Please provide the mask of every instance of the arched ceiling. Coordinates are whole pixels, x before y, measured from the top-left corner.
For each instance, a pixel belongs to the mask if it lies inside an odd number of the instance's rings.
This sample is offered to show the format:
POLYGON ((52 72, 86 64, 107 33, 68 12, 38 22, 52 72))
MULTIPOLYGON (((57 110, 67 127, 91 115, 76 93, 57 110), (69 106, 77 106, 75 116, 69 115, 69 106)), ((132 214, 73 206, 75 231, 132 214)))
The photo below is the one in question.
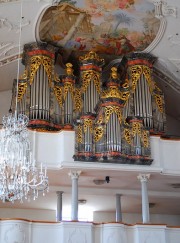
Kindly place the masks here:
POLYGON ((92 50, 102 55, 112 56, 110 58, 118 57, 133 51, 144 51, 158 38, 158 34, 161 24, 160 18, 157 18, 154 4, 146 0, 113 0, 109 1, 97 0, 96 1, 90 0, 82 0, 80 1, 65 1, 56 6, 51 7, 46 10, 39 22, 39 29, 38 31, 40 40, 43 41, 50 42, 65 49, 74 51, 75 52, 83 51, 83 52, 92 50))

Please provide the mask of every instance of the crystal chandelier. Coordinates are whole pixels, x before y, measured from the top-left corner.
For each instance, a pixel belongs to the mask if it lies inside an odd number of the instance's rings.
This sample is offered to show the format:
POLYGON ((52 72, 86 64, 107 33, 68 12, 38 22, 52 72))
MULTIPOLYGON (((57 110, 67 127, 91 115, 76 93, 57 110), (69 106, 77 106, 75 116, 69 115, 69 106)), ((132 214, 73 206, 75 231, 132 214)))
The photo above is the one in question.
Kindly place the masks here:
POLYGON ((32 195, 34 200, 38 197, 39 191, 43 191, 43 195, 48 189, 48 184, 47 169, 42 167, 42 163, 40 171, 37 168, 35 164, 35 160, 33 157, 30 146, 30 141, 28 137, 28 131, 27 127, 28 123, 28 117, 22 114, 17 115, 15 112, 15 114, 9 113, 9 115, 3 117, 3 127, 1 131, 0 150, 0 198, 3 202, 8 201, 15 202, 13 201, 18 200, 23 201, 23 199, 29 199, 32 195))
POLYGON ((4 116, 2 122, 3 126, 0 132, 0 198, 3 202, 8 201, 12 202, 17 201, 23 202, 23 199, 31 199, 32 196, 34 200, 38 197, 39 192, 45 193, 48 189, 48 184, 47 169, 43 167, 41 163, 40 170, 37 169, 34 157, 31 150, 31 146, 27 127, 29 120, 27 116, 23 114, 18 114, 17 110, 18 94, 19 69, 20 55, 20 44, 21 32, 22 10, 22 0, 21 3, 21 17, 20 26, 19 47, 18 70, 17 74, 16 103, 14 114, 11 110, 7 116, 4 116))

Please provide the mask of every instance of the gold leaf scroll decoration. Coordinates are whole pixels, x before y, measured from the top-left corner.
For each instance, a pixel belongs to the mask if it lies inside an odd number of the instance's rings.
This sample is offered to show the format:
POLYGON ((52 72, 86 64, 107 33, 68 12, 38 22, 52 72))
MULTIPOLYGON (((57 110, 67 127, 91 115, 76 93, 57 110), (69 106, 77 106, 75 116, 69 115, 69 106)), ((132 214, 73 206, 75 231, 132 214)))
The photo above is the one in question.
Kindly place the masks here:
POLYGON ((140 65, 137 65, 130 67, 131 72, 132 84, 132 91, 134 92, 136 88, 137 82, 139 80, 142 73, 142 67, 140 65))
POLYGON ((94 81, 94 84, 96 88, 98 93, 100 94, 101 90, 100 89, 100 74, 97 72, 93 70, 89 70, 87 71, 83 71, 82 78, 83 79, 82 92, 84 93, 87 89, 89 85, 92 80, 94 81))
POLYGON ((149 67, 145 66, 143 66, 143 73, 146 79, 149 86, 150 93, 152 94, 152 93, 154 89, 154 82, 152 80, 151 73, 151 69, 149 67))
POLYGON ((75 111, 79 112, 78 111, 80 112, 82 109, 82 100, 81 93, 81 89, 75 88, 74 101, 75 107, 75 111))
POLYGON ((132 127, 132 135, 134 138, 137 133, 141 138, 141 123, 137 122, 133 122, 132 127))
POLYGON ((63 91, 64 95, 64 101, 66 99, 68 91, 71 93, 71 96, 73 100, 74 90, 73 83, 69 82, 65 82, 64 85, 64 93, 63 91))
POLYGON ((161 113, 163 113, 163 109, 164 111, 163 106, 164 101, 163 103, 163 97, 160 95, 155 94, 154 97, 158 108, 161 113))
POLYGON ((19 82, 18 87, 18 102, 21 100, 26 91, 27 87, 27 82, 26 81, 24 82, 19 82))
POLYGON ((144 147, 147 148, 149 147, 149 132, 147 131, 143 131, 142 134, 142 142, 144 147))
POLYGON ((63 92, 62 87, 60 86, 55 85, 53 89, 54 89, 54 92, 60 107, 62 107, 63 103, 63 94, 62 96, 63 92))
POLYGON ((77 142, 82 144, 83 142, 82 128, 82 125, 79 124, 77 128, 77 142))
POLYGON ((99 127, 95 127, 94 132, 94 141, 97 142, 102 138, 104 131, 104 130, 102 126, 97 126, 99 127))
POLYGON ((122 114, 121 110, 119 106, 112 106, 114 107, 110 106, 106 106, 108 107, 105 107, 105 123, 107 124, 109 120, 112 113, 114 112, 117 116, 120 123, 122 122, 122 114))
POLYGON ((131 142, 131 133, 130 129, 125 128, 124 131, 124 137, 127 143, 130 144, 131 144, 132 140, 131 142))
POLYGON ((93 132, 93 121, 91 119, 87 118, 85 119, 84 120, 83 129, 85 134, 86 133, 88 128, 89 128, 91 133, 93 132))
POLYGON ((36 73, 40 66, 40 65, 44 65, 43 66, 46 72, 48 77, 49 84, 51 87, 52 75, 52 59, 48 57, 44 56, 32 56, 30 62, 31 62, 30 67, 30 86, 33 82, 33 80, 36 73))

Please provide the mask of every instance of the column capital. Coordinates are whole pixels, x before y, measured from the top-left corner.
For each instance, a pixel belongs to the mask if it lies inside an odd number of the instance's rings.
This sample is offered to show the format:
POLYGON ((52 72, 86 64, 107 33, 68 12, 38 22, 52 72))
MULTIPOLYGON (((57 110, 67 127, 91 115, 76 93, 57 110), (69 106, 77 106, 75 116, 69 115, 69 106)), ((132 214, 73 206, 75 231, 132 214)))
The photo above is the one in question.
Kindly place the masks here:
POLYGON ((65 192, 61 191, 56 191, 57 196, 58 195, 61 195, 65 192))
POLYGON ((139 174, 137 177, 138 180, 142 182, 147 182, 149 180, 150 176, 150 174, 139 174))
POLYGON ((70 179, 78 179, 81 173, 81 171, 71 171, 67 174, 72 178, 70 179))

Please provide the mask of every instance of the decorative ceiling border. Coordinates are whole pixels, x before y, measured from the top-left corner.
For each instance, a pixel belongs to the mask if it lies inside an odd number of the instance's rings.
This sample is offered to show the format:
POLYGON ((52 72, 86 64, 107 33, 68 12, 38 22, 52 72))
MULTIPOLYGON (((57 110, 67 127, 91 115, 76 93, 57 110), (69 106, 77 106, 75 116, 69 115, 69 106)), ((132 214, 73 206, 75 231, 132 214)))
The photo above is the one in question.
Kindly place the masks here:
MULTIPOLYGON (((5 59, 1 60, 0 63, 0 67, 1 67, 10 63, 17 60, 19 57, 19 54, 15 54, 17 55, 14 55, 5 59)), ((20 56, 21 57, 22 57, 22 53, 20 56)))
POLYGON ((167 5, 167 2, 160 0, 154 0, 153 3, 155 6, 155 17, 159 19, 160 19, 160 25, 159 30, 157 34, 155 39, 153 41, 143 52, 150 52, 155 48, 162 38, 164 34, 167 24, 167 22, 165 16, 169 16, 177 17, 177 8, 172 6, 167 5))
POLYGON ((166 75, 157 68, 155 66, 153 69, 153 73, 155 77, 159 78, 161 80, 173 89, 178 93, 180 93, 180 84, 179 84, 172 79, 168 76, 166 75))
POLYGON ((0 4, 3 3, 14 2, 21 1, 19 0, 0 0, 0 4))

